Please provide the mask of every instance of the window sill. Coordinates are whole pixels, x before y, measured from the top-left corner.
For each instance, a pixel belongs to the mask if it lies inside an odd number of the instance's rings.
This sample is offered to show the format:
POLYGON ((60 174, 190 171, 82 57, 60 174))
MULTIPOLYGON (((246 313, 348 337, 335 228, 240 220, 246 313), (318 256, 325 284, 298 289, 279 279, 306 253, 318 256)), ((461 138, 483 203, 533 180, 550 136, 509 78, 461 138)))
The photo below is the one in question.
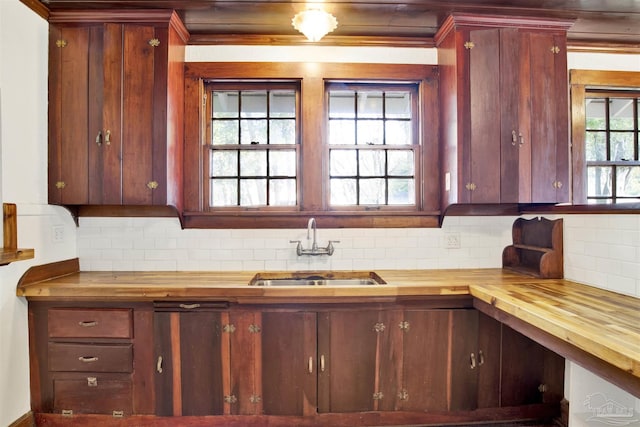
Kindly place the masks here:
POLYGON ((223 228, 234 229, 263 229, 268 228, 281 229, 306 228, 308 219, 313 216, 322 228, 438 228, 440 224, 440 212, 424 212, 394 213, 382 214, 378 212, 310 212, 276 213, 219 213, 185 212, 183 216, 183 228, 219 229, 223 228))

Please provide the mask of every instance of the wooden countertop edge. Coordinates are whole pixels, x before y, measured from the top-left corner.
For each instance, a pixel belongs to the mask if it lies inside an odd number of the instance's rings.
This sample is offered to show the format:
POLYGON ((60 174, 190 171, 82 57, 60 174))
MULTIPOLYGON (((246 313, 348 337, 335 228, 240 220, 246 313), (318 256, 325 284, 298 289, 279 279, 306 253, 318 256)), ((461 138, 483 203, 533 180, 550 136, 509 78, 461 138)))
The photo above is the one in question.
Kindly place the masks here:
MULTIPOLYGON (((578 351, 578 356, 569 351, 568 359, 588 360, 588 366, 597 365, 590 358, 609 364, 622 373, 622 380, 616 373, 614 383, 623 384, 640 398, 640 351, 618 343, 612 338, 605 336, 601 330, 580 329, 563 320, 561 310, 550 305, 547 311, 541 310, 541 306, 510 295, 505 289, 523 286, 556 297, 553 286, 592 288, 590 286, 561 279, 538 279, 506 272, 498 269, 439 270, 378 271, 398 280, 390 280, 388 285, 357 287, 324 286, 320 287, 254 287, 246 285, 253 273, 246 272, 80 272, 78 258, 30 268, 18 282, 16 294, 32 300, 62 299, 76 301, 140 301, 214 299, 241 304, 258 304, 359 303, 365 298, 370 302, 394 302, 409 298, 469 297, 488 310, 496 310, 511 317, 513 323, 521 323, 521 329, 534 328, 557 340, 556 347, 570 346, 578 351), (445 285, 440 282, 456 280, 462 284, 445 285), (168 285, 164 273, 170 281, 181 280, 168 285), (196 281, 195 285, 185 285, 190 281, 196 281), (423 274, 424 278, 415 276, 423 274)), ((604 295, 616 297, 615 293, 597 288, 593 288, 604 295)), ((618 329, 625 329, 622 320, 618 329)), ((494 317, 504 315, 495 313, 494 317)))
MULTIPOLYGON (((470 285, 470 292, 473 297, 483 301, 521 320, 596 356, 604 360, 615 360, 614 365, 640 378, 640 353, 627 343, 620 344, 609 338, 603 325, 603 330, 597 331, 586 329, 579 330, 573 327, 561 317, 553 315, 550 309, 544 312, 548 317, 543 317, 538 313, 534 312, 535 305, 515 298, 510 298, 503 294, 497 295, 481 285, 470 285)), ((574 284, 579 287, 584 285, 574 284)))

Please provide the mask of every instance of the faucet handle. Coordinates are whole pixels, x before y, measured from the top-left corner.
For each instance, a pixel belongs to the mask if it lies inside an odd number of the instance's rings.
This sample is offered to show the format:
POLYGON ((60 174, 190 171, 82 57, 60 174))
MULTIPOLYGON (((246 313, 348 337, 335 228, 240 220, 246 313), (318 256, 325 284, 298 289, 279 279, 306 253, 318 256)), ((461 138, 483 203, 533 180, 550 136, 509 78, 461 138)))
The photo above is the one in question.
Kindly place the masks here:
POLYGON ((334 249, 333 243, 340 243, 340 241, 336 240, 329 240, 328 243, 326 250, 327 250, 327 253, 330 257, 333 253, 335 248, 334 249))
POLYGON ((302 247, 301 240, 290 240, 290 243, 297 243, 296 250, 296 252, 298 256, 302 255, 302 251, 303 251, 302 247))

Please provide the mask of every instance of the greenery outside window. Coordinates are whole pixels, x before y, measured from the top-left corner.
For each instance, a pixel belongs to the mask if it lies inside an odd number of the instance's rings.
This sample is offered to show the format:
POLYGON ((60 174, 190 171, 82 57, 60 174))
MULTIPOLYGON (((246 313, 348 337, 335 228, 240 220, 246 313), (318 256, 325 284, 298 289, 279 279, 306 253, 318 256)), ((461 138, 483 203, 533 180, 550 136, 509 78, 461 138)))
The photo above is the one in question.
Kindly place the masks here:
POLYGON ((415 115, 417 108, 417 85, 398 85, 329 83, 328 88, 328 143, 330 204, 333 209, 342 206, 366 206, 370 207, 393 206, 416 206, 416 161, 419 157, 419 145, 415 115))
POLYGON ((209 122, 208 191, 210 208, 240 207, 297 207, 298 122, 297 87, 291 84, 272 84, 264 83, 242 84, 214 83, 207 85, 209 122))
POLYGON ((588 191, 588 203, 607 203, 640 202, 639 124, 640 113, 639 102, 640 92, 624 91, 587 90, 585 102, 586 106, 585 139, 588 191))
POLYGON ((636 213, 640 206, 640 146, 639 135, 640 107, 638 98, 640 97, 640 72, 585 70, 570 70, 571 112, 572 203, 571 212, 605 212, 636 213))

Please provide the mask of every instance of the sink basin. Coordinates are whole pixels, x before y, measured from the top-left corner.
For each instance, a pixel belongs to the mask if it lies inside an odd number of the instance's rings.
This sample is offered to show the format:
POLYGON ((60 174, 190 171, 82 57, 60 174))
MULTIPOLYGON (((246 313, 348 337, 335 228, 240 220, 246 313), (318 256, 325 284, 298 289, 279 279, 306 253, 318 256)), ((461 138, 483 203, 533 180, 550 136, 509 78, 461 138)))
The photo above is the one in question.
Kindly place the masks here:
POLYGON ((339 272, 316 272, 305 271, 301 272, 277 272, 259 273, 254 276, 249 283, 250 286, 368 286, 383 285, 387 283, 374 272, 357 271, 339 272))

